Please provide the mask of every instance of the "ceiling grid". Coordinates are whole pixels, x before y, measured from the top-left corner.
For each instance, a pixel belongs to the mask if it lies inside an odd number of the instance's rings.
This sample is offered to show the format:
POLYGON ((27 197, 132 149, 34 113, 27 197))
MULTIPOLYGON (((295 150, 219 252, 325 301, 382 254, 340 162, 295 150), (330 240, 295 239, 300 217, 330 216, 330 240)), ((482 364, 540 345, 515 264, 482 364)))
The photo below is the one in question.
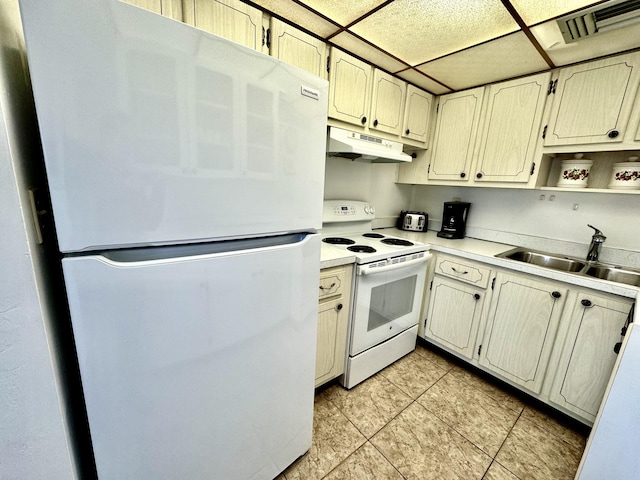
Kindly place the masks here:
POLYGON ((535 73, 558 67, 640 48, 640 21, 577 42, 565 43, 556 19, 583 9, 623 1, 619 0, 594 1, 590 0, 360 0, 356 1, 332 0, 245 0, 250 3, 297 26, 321 39, 432 93, 441 94, 535 73))

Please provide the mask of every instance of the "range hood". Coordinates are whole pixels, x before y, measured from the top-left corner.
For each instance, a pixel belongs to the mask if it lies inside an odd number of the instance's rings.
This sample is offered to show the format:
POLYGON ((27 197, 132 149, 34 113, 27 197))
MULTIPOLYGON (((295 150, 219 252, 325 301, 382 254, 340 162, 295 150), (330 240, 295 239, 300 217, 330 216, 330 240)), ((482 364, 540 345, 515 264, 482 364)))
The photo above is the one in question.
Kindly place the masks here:
POLYGON ((350 131, 335 127, 329 127, 329 131, 327 141, 327 155, 342 157, 357 161, 376 163, 393 163, 410 162, 413 158, 402 151, 403 147, 403 143, 388 140, 361 133, 350 131))

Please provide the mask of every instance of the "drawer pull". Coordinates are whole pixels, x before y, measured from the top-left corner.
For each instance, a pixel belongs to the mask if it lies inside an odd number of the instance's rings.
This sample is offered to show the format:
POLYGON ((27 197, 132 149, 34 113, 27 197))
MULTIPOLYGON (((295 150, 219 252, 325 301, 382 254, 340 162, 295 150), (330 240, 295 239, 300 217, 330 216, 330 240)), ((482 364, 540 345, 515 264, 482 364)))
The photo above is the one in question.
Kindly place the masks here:
POLYGON ((322 286, 318 287, 322 290, 326 290, 324 289, 328 290, 332 289, 334 286, 335 288, 336 282, 335 282, 330 285, 331 286, 326 287, 322 286))
POLYGON ((465 275, 469 273, 468 271, 460 271, 455 268, 456 267, 451 267, 452 271, 453 271, 459 274, 465 275))

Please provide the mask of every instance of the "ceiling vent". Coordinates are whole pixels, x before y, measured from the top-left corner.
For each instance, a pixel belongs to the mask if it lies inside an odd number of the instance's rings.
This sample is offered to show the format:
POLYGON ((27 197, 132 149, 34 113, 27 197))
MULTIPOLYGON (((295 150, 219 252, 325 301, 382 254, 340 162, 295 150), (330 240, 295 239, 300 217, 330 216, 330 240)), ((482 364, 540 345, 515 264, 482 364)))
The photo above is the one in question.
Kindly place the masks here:
POLYGON ((575 13, 561 18, 557 20, 558 25, 566 43, 574 42, 586 38, 591 37, 597 34, 621 28, 640 21, 640 0, 614 0, 575 13))

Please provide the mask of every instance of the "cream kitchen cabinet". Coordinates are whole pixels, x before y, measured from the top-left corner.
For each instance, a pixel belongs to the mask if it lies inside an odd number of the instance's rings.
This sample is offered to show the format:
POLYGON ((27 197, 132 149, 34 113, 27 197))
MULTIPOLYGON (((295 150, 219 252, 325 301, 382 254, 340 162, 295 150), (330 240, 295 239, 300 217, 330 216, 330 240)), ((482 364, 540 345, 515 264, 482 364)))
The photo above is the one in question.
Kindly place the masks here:
POLYGON ((125 2, 170 18, 181 21, 183 20, 182 1, 180 0, 124 0, 125 2))
POLYGON ((402 131, 406 92, 406 84, 405 82, 378 69, 374 69, 371 101, 370 116, 368 124, 370 129, 381 131, 396 135, 400 135, 402 131))
POLYGON ((248 47, 259 51, 263 51, 265 43, 263 36, 263 12, 239 0, 183 0, 183 11, 185 23, 241 44, 248 47))
POLYGON ((478 330, 485 301, 491 270, 483 265, 470 261, 439 254, 436 259, 433 279, 431 283, 428 311, 424 327, 424 333, 425 337, 442 347, 455 352, 469 359, 473 357, 475 350, 478 330))
POLYGON ((344 373, 346 353, 353 268, 350 264, 321 270, 320 274, 319 293, 318 327, 317 338, 315 386, 319 386, 335 378, 344 373))
POLYGON ((332 48, 330 56, 329 84, 329 98, 328 113, 329 117, 355 125, 363 126, 367 125, 370 105, 373 70, 371 66, 336 48, 332 48))
POLYGON ((428 180, 436 180, 455 181, 467 184, 471 175, 471 164, 478 127, 484 91, 484 86, 473 89, 440 96, 436 119, 436 128, 431 155, 431 162, 428 175, 428 180))
POLYGON ((323 78, 327 78, 327 47, 325 43, 283 22, 276 18, 272 17, 270 21, 270 25, 268 45, 270 55, 303 69, 323 78))
POLYGON ((535 172, 537 159, 536 155, 544 108, 551 74, 545 73, 491 85, 487 91, 486 109, 483 114, 484 122, 479 139, 480 147, 474 170, 473 182, 494 182, 527 183, 535 172))
POLYGON ((424 143, 427 143, 432 108, 434 96, 408 83, 404 113, 404 120, 402 130, 402 137, 424 143))
POLYGON ((558 77, 549 120, 544 137, 544 146, 577 145, 619 143, 624 140, 632 108, 640 80, 640 52, 628 54, 604 59, 561 69, 558 77))
POLYGON ((628 322, 633 301, 626 298, 598 293, 588 290, 579 290, 571 307, 561 321, 567 328, 566 334, 559 335, 559 340, 564 339, 555 347, 561 349, 550 394, 550 402, 564 408, 592 422, 594 421, 616 360, 615 345, 622 340, 622 329, 628 322))
POLYGON ((568 291, 567 287, 535 279, 530 276, 499 272, 496 276, 489 308, 488 319, 482 342, 479 347, 479 365, 537 394, 541 391, 559 322, 568 291))

